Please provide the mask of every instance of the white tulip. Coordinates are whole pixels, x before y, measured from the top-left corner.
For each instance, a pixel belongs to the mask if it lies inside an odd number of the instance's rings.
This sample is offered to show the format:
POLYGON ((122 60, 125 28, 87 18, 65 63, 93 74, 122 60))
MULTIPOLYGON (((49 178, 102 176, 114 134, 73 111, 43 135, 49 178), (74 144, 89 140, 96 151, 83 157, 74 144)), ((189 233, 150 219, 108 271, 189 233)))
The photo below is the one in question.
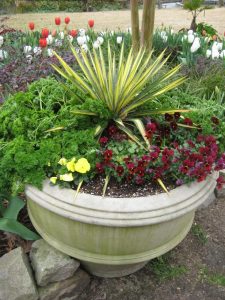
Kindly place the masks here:
POLYGON ((212 52, 210 49, 207 49, 206 53, 206 57, 209 58, 211 56, 212 52))
POLYGON ((168 39, 168 36, 166 35, 161 37, 163 38, 162 39, 164 43, 166 43, 168 39))
POLYGON ((59 36, 61 40, 64 39, 64 32, 59 32, 59 36))
POLYGON ((123 40, 123 37, 122 36, 118 36, 117 39, 117 44, 121 44, 123 40))
POLYGON ((188 43, 192 44, 195 38, 196 37, 192 34, 188 34, 188 43))
POLYGON ((100 47, 100 43, 97 41, 96 40, 93 44, 93 46, 96 50, 97 49, 100 47))
POLYGON ((200 39, 197 37, 196 37, 191 47, 190 51, 193 53, 197 51, 200 47, 201 46, 200 43, 200 39))
POLYGON ((82 37, 83 35, 84 37, 86 33, 85 29, 80 29, 79 31, 79 35, 82 37))
POLYGON ((81 46, 86 43, 86 37, 84 36, 81 36, 77 37, 77 42, 79 46, 81 46))
POLYGON ((60 40, 56 39, 55 42, 55 46, 57 47, 61 47, 62 45, 62 40, 60 40))
POLYGON ((221 54, 220 52, 220 57, 223 58, 225 58, 225 50, 222 50, 221 54))
POLYGON ((221 51, 223 47, 223 43, 219 43, 217 44, 217 48, 220 52, 221 51))
POLYGON ((86 52, 88 51, 88 46, 85 44, 84 43, 81 47, 82 50, 86 52))
POLYGON ((101 46, 104 42, 104 38, 100 36, 96 38, 98 39, 97 40, 101 46))
POLYGON ((54 55, 53 50, 49 48, 48 50, 47 48, 47 53, 49 57, 53 57, 54 55))
POLYGON ((67 38, 70 43, 74 42, 73 41, 73 37, 70 35, 68 35, 67 38))
POLYGON ((220 57, 220 54, 218 50, 214 48, 212 48, 212 59, 216 59, 220 57))
POLYGON ((4 41, 4 37, 0 35, 0 47, 3 45, 4 41))
POLYGON ((185 58, 180 58, 181 62, 181 63, 186 64, 187 64, 187 59, 185 58))
POLYGON ((172 28, 170 31, 171 34, 174 34, 174 30, 172 28))
POLYGON ((46 37, 47 45, 51 45, 53 43, 53 39, 52 35, 48 35, 47 39, 46 37))
POLYGON ((42 51, 41 47, 34 47, 33 51, 36 56, 40 55, 42 52, 42 51))
POLYGON ((183 37, 181 39, 182 42, 186 40, 187 40, 188 36, 187 35, 183 35, 183 37))
POLYGON ((108 33, 105 31, 104 31, 100 32, 101 37, 102 36, 104 36, 108 33))
POLYGON ((0 50, 0 60, 2 60, 8 58, 8 52, 4 51, 5 50, 0 50))
POLYGON ((29 46, 24 46, 23 50, 24 54, 27 54, 32 51, 32 47, 28 45, 29 46))
POLYGON ((110 36, 112 36, 116 33, 113 31, 114 30, 110 31, 110 36))
POLYGON ((85 37, 86 41, 86 43, 90 41, 90 38, 87 34, 85 37))
POLYGON ((164 31, 162 31, 161 30, 160 35, 163 39, 163 36, 166 36, 168 34, 164 31))
POLYGON ((188 35, 193 35, 193 30, 188 30, 188 35))

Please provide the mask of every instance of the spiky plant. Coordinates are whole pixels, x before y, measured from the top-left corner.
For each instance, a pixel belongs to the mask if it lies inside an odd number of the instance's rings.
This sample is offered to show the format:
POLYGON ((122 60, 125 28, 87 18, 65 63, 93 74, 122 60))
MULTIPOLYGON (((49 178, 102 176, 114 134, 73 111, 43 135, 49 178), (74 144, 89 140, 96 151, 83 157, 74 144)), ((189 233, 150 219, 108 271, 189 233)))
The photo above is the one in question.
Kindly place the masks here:
MULTIPOLYGON (((124 45, 122 46, 118 64, 116 62, 115 54, 112 54, 110 45, 108 45, 108 54, 107 61, 104 57, 101 49, 97 50, 93 49, 93 53, 81 51, 80 56, 73 47, 71 49, 82 72, 82 76, 76 72, 59 56, 55 53, 63 69, 53 64, 53 68, 67 80, 73 83, 78 89, 87 94, 92 98, 105 103, 111 113, 112 119, 109 119, 108 122, 114 121, 118 128, 127 134, 133 140, 140 145, 143 146, 138 137, 134 134, 130 128, 129 123, 134 123, 149 147, 149 143, 145 135, 144 126, 142 122, 142 118, 151 114, 170 113, 177 111, 186 111, 184 110, 158 110, 152 111, 148 110, 140 112, 140 108, 145 104, 163 93, 174 88, 183 82, 184 78, 175 79, 173 82, 168 83, 168 79, 179 71, 180 66, 177 66, 162 75, 158 74, 169 58, 163 59, 164 51, 154 60, 152 60, 152 52, 148 53, 145 49, 140 49, 136 56, 131 48, 130 52, 126 60, 124 56, 124 45)), ((97 116, 97 113, 77 109, 73 111, 76 114, 97 116)), ((96 130, 96 135, 105 129, 98 127, 96 130)))

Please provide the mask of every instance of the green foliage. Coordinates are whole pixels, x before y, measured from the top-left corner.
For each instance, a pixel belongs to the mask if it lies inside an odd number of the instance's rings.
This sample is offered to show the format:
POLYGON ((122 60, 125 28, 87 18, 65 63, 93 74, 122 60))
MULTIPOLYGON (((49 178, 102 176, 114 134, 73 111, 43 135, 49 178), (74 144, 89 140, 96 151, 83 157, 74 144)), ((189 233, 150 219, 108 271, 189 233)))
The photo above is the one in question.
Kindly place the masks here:
POLYGON ((46 172, 49 162, 54 165, 62 156, 69 157, 87 155, 93 161, 93 155, 89 155, 90 149, 95 149, 99 147, 94 137, 94 130, 93 125, 89 118, 84 116, 75 116, 71 112, 75 106, 77 100, 73 97, 54 79, 48 78, 33 83, 28 89, 28 92, 24 93, 20 92, 7 99, 1 108, 0 115, 0 189, 9 192, 16 193, 23 190, 25 184, 29 183, 41 187, 42 182, 46 176, 46 172), (51 132, 46 132, 49 128, 63 126, 66 130, 51 132))
POLYGON ((187 273, 188 269, 184 266, 180 266, 172 265, 169 263, 169 257, 168 255, 164 255, 151 261, 150 266, 154 273, 158 278, 160 280, 170 280, 178 277, 183 275, 183 274, 187 273))
POLYGON ((225 275, 221 274, 216 274, 218 273, 211 274, 207 268, 204 268, 200 270, 200 274, 203 279, 210 283, 218 286, 225 287, 225 275))
POLYGON ((195 11, 197 10, 203 5, 204 1, 205 0, 185 0, 184 3, 183 8, 191 11, 195 11))
POLYGON ((194 223, 191 229, 192 234, 198 238, 199 240, 203 245, 207 243, 208 239, 207 235, 204 231, 202 227, 198 224, 194 223))
POLYGON ((202 32, 205 31, 205 35, 206 34, 210 36, 217 35, 218 33, 217 31, 213 26, 203 22, 199 23, 198 22, 196 32, 200 34, 204 33, 202 32))
POLYGON ((26 227, 24 225, 17 221, 18 215, 21 209, 24 207, 25 203, 21 198, 17 197, 11 197, 9 201, 6 201, 4 196, 2 194, 0 197, 0 230, 16 234, 23 238, 23 239, 30 240, 36 240, 40 238, 37 234, 33 232, 26 227))

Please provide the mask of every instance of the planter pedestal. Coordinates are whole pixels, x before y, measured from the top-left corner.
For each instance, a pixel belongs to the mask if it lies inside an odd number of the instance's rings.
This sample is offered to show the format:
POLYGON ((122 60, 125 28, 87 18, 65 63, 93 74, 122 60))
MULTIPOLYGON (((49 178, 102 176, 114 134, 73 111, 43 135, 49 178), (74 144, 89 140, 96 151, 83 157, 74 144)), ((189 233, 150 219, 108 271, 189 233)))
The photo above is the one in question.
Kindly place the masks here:
POLYGON ((75 198, 75 191, 68 189, 61 189, 57 186, 51 186, 47 180, 41 191, 31 186, 27 186, 26 191, 29 215, 34 226, 39 233, 50 245, 67 254, 80 260, 85 269, 95 275, 103 277, 121 277, 132 273, 143 267, 148 261, 169 251, 182 241, 190 229, 194 218, 195 210, 204 202, 215 187, 217 174, 215 174, 202 183, 193 183, 189 186, 185 185, 171 191, 169 196, 164 193, 152 196, 133 198, 113 198, 82 194, 75 198))

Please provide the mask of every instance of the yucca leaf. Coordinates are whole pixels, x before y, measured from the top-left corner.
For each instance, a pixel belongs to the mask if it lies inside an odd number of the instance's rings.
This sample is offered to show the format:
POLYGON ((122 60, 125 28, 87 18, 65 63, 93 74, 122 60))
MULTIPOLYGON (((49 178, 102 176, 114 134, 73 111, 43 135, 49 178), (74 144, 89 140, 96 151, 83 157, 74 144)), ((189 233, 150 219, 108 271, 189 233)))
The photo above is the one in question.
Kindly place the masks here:
POLYGON ((170 114, 174 114, 176 112, 189 112, 192 110, 186 109, 155 109, 157 110, 152 110, 140 112, 138 112, 130 115, 133 117, 147 116, 159 114, 163 114, 167 113, 170 114))
POLYGON ((83 180, 81 180, 78 185, 76 190, 75 199, 73 200, 76 200, 78 194, 83 183, 83 180))
POLYGON ((105 128, 105 127, 100 126, 102 125, 98 125, 95 130, 95 132, 94 136, 97 137, 95 136, 100 136, 103 131, 105 128))
POLYGON ((108 184, 110 180, 110 176, 108 174, 105 179, 103 190, 102 198, 103 197, 105 197, 106 189, 107 191, 108 184))
POLYGON ((127 119, 133 122, 136 126, 142 136, 148 147, 149 149, 150 147, 150 143, 146 136, 146 131, 143 123, 141 119, 136 118, 134 119, 127 119))
POLYGON ((169 193, 166 187, 162 181, 162 180, 158 178, 157 181, 162 188, 168 195, 169 197, 169 193))
POLYGON ((92 116, 96 116, 99 114, 86 110, 73 109, 71 112, 77 115, 87 115, 92 116))
POLYGON ((62 130, 65 128, 61 126, 58 127, 56 127, 43 131, 46 132, 52 132, 62 130))

